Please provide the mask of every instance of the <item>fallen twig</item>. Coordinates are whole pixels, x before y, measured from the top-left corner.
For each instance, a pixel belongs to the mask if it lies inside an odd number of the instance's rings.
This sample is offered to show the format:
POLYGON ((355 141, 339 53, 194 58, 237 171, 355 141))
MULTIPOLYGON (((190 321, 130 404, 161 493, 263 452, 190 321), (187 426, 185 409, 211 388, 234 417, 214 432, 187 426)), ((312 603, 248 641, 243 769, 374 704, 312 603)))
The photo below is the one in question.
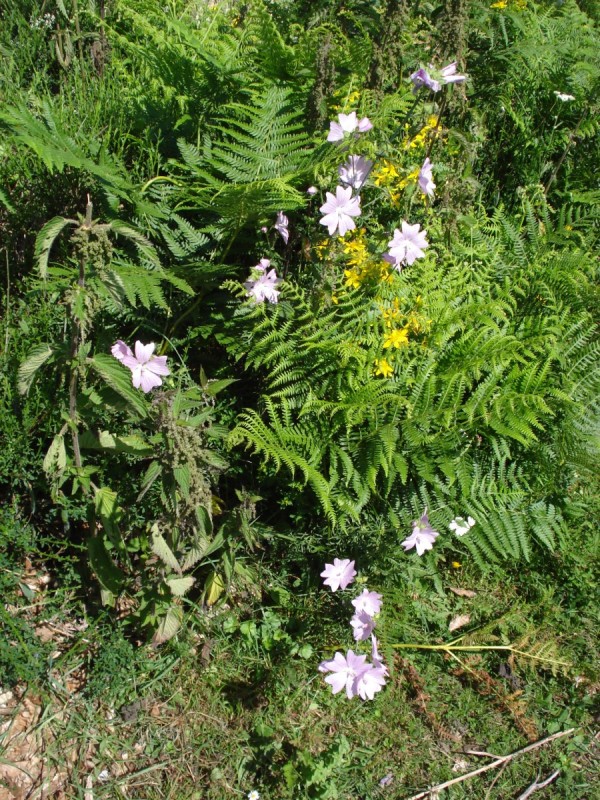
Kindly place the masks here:
POLYGON ((408 800, 421 800, 452 785, 462 782, 485 772, 502 766, 513 759, 521 755, 539 748, 553 741, 571 734, 575 731, 575 727, 568 730, 556 733, 525 747, 506 756, 498 757, 497 760, 491 763, 458 777, 447 781, 411 796, 408 800))
POLYGON ((543 781, 538 784, 537 779, 521 794, 520 794, 517 800, 526 800, 535 792, 547 786, 551 783, 557 778, 560 773, 560 770, 556 770, 547 778, 543 781))

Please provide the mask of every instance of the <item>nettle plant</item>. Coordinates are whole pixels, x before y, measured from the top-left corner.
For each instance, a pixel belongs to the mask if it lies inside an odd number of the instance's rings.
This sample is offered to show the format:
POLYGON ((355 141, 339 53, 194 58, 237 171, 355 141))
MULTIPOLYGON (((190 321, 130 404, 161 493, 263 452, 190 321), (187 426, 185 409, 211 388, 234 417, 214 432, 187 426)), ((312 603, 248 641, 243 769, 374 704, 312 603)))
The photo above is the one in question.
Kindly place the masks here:
POLYGON ((162 270, 153 246, 135 229, 118 221, 103 224, 93 219, 89 197, 85 216, 78 219, 53 218, 37 237, 36 253, 44 290, 65 308, 65 341, 39 344, 20 367, 19 389, 26 393, 41 369, 54 387, 64 423, 47 450, 43 466, 51 482, 53 500, 63 507, 66 522, 77 504, 87 519, 90 566, 99 581, 103 603, 131 608, 139 621, 154 630, 154 643, 161 643, 174 635, 183 620, 182 599, 197 582, 191 570, 200 567, 204 582, 203 599, 211 605, 225 590, 235 573, 249 579, 247 571, 234 557, 240 542, 252 547, 256 543, 250 523, 253 513, 252 499, 239 494, 240 505, 226 515, 216 530, 213 525, 214 510, 221 510, 213 490, 227 463, 220 453, 226 430, 216 422, 215 397, 231 380, 209 381, 202 370, 197 385, 183 366, 168 365, 166 355, 155 355, 156 344, 136 341, 133 349, 119 339, 108 352, 94 348, 95 324, 103 310, 116 315, 128 306, 168 308, 161 284, 168 281, 189 292, 187 285, 162 270), (71 229, 65 263, 49 265, 49 255, 61 231, 71 229), (118 245, 121 240, 133 244, 139 254, 136 262, 118 245))

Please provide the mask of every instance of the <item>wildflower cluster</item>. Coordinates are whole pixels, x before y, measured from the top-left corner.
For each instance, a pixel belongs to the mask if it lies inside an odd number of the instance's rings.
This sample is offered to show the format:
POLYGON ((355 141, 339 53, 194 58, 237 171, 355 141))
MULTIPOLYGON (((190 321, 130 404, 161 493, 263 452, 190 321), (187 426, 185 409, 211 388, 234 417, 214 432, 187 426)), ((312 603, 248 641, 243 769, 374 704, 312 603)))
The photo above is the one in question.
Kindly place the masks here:
MULTIPOLYGON (((371 662, 367 662, 367 655, 356 653, 350 648, 344 656, 340 651, 335 653, 333 659, 321 662, 318 669, 322 673, 328 673, 325 681, 332 687, 333 695, 345 689, 348 700, 358 695, 362 700, 371 699, 383 688, 389 673, 378 652, 377 640, 373 633, 376 622, 375 617, 381 611, 382 595, 364 588, 362 593, 352 600, 355 612, 350 621, 354 638, 358 643, 371 638, 371 662)), ((355 562, 348 559, 339 559, 335 558, 333 564, 326 564, 321 575, 324 579, 324 583, 334 591, 345 589, 353 582, 356 575, 355 562)))
MULTIPOLYGON (((439 534, 431 525, 428 518, 427 507, 420 519, 413 521, 413 529, 411 535, 402 542, 401 546, 407 551, 414 547, 419 556, 423 555, 426 551, 431 550, 439 534)), ((458 536, 463 536, 476 524, 475 520, 469 516, 466 520, 462 517, 458 517, 452 520, 448 527, 458 536)))

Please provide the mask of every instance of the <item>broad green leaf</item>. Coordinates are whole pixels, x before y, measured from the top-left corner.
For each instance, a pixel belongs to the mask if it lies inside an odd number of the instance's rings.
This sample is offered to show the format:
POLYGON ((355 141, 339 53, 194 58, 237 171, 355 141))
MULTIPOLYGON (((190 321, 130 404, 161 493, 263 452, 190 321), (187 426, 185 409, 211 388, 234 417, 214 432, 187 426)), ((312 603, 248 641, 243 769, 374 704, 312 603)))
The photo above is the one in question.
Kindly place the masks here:
POLYGON ((212 535, 213 527, 212 519, 208 509, 201 505, 198 505, 195 510, 195 514, 199 529, 204 536, 208 536, 212 535))
POLYGON ((44 458, 42 468, 45 473, 50 474, 55 470, 60 471, 64 470, 66 463, 66 450, 63 435, 57 434, 54 438, 44 458))
POLYGON ((22 395, 28 392, 35 376, 40 367, 50 359, 54 352, 53 348, 48 344, 40 344, 31 350, 25 361, 20 366, 18 372, 18 390, 22 395))
POLYGON ((225 587, 222 577, 217 572, 213 572, 208 579, 205 588, 204 593, 205 601, 208 606, 211 606, 215 604, 224 591, 225 587))
POLYGON ((131 406, 141 418, 147 416, 148 410, 148 404, 140 390, 134 388, 131 381, 131 371, 119 363, 114 357, 101 353, 94 356, 90 361, 92 367, 108 386, 122 396, 131 406))
POLYGON ((36 238, 34 256, 37 261, 41 277, 46 279, 50 251, 54 242, 62 230, 69 225, 77 225, 77 221, 72 219, 61 217, 55 217, 43 226, 36 238))
POLYGON ((195 579, 191 576, 183 576, 185 577, 168 578, 166 582, 174 596, 182 597, 193 586, 195 579))
POLYGON ((114 514, 117 507, 117 493, 105 487, 95 488, 95 510, 98 515, 104 518, 111 518, 114 514))
POLYGON ((162 560, 164 564, 170 567, 180 574, 182 571, 180 566, 175 556, 159 530, 157 524, 153 524, 151 532, 151 548, 155 555, 156 555, 162 560))
POLYGON ((173 468, 173 473, 176 481, 183 495, 186 499, 189 498, 190 486, 191 480, 189 467, 185 465, 173 468))
POLYGON ((159 645, 171 639, 177 632, 180 628, 183 620, 183 611, 178 605, 170 607, 165 616, 159 624, 152 640, 153 645, 159 645))
POLYGON ((162 472, 162 466, 158 461, 153 461, 149 465, 142 482, 142 489, 135 500, 139 502, 162 472))
POLYGON ((123 581, 123 574, 114 563, 108 552, 102 539, 96 536, 88 539, 88 551, 90 559, 90 564, 97 577, 102 588, 113 595, 117 595, 121 588, 123 581))

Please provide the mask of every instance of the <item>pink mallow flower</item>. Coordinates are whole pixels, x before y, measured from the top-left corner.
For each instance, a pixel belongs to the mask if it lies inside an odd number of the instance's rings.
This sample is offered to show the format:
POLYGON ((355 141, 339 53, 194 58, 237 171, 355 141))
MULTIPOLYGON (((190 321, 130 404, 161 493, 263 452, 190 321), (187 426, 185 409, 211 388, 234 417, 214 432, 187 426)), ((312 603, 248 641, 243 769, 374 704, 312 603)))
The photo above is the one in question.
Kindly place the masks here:
POLYGON ((320 207, 320 211, 325 215, 320 221, 320 224, 327 226, 329 235, 333 236, 337 228, 340 236, 344 236, 346 232, 356 227, 353 217, 359 216, 361 212, 360 205, 360 197, 352 197, 352 188, 339 186, 336 189, 336 196, 329 192, 326 193, 326 202, 320 207))
POLYGON ((166 365, 167 356, 154 356, 155 343, 144 344, 137 340, 135 344, 135 355, 123 341, 119 340, 111 349, 113 356, 132 371, 132 383, 135 388, 141 388, 146 394, 163 383, 160 376, 168 376, 171 372, 166 365))
POLYGON ((433 545, 439 533, 432 528, 428 519, 427 510, 426 508, 423 514, 419 521, 413 521, 413 530, 411 535, 400 544, 407 551, 415 546, 418 555, 422 556, 424 552, 433 548, 433 545))
POLYGON ((436 185, 433 181, 432 176, 432 166, 429 157, 427 157, 424 162, 419 172, 418 179, 418 184, 421 192, 431 198, 435 197, 434 196, 436 185))
POLYGON ((365 182, 373 166, 373 162, 370 160, 358 155, 351 155, 345 163, 337 169, 341 182, 347 186, 350 186, 356 190, 359 190, 365 182))
POLYGON ((467 76, 465 75, 457 74, 456 60, 445 67, 441 69, 441 74, 442 80, 446 83, 461 83, 467 81, 467 76))
POLYGON ((289 224, 289 220, 282 210, 277 213, 276 221, 272 228, 278 231, 284 241, 285 244, 287 244, 289 239, 289 232, 288 228, 289 224))
POLYGON ((378 651, 378 643, 376 638, 374 634, 371 635, 372 647, 372 658, 374 666, 383 670, 383 673, 386 677, 389 673, 387 667, 383 663, 382 659, 378 651))
POLYGON ((343 140, 346 134, 351 134, 357 131, 363 133, 373 128, 372 124, 366 116, 359 121, 355 111, 348 114, 339 113, 338 118, 338 122, 330 121, 330 131, 326 140, 331 142, 343 140))
POLYGON ((277 277, 275 269, 272 269, 268 272, 266 271, 271 262, 267 259, 261 259, 261 263, 253 269, 262 272, 257 279, 250 279, 244 283, 248 296, 253 297, 256 303, 267 301, 274 304, 278 302, 278 298, 280 291, 275 288, 281 283, 281 279, 277 277))
POLYGON ((122 340, 118 340, 111 349, 111 352, 114 357, 121 362, 123 362, 123 360, 126 356, 133 357, 133 353, 130 347, 122 340))
POLYGON ((411 225, 405 221, 402 221, 402 230, 395 229, 393 239, 388 242, 389 252, 384 256, 385 260, 394 265, 399 272, 404 264, 412 265, 415 260, 424 256, 424 250, 428 247, 428 243, 426 239, 426 231, 420 231, 420 224, 411 225))
POLYGON ((369 638, 371 635, 375 626, 375 621, 371 615, 362 610, 356 612, 350 621, 350 624, 353 629, 353 636, 356 641, 363 641, 369 638))
POLYGON ((369 664, 369 668, 360 674, 356 680, 356 691, 359 697, 364 700, 368 699, 373 700, 375 694, 381 690, 386 683, 385 677, 386 673, 385 667, 377 667, 369 664))
POLYGON ((419 69, 409 77, 414 86, 413 92, 416 92, 424 86, 428 88, 435 93, 440 91, 442 83, 446 84, 453 83, 461 83, 467 80, 467 75, 457 74, 455 61, 438 71, 431 63, 427 70, 423 68, 419 69))
POLYGON ((359 694, 358 685, 358 679, 372 666, 366 663, 367 656, 356 654, 350 649, 345 657, 341 652, 336 652, 333 659, 329 661, 323 661, 319 666, 319 671, 323 673, 331 672, 324 680, 332 686, 333 695, 345 689, 347 697, 351 699, 359 694))
POLYGON ((361 594, 351 601, 357 612, 364 612, 371 617, 380 612, 383 597, 379 593, 370 591, 366 588, 364 588, 361 594))
POLYGON ((323 583, 331 588, 332 592, 336 592, 339 587, 343 590, 352 583, 357 573, 354 568, 355 562, 348 559, 342 559, 334 558, 333 564, 325 564, 325 570, 320 574, 324 579, 323 583))

